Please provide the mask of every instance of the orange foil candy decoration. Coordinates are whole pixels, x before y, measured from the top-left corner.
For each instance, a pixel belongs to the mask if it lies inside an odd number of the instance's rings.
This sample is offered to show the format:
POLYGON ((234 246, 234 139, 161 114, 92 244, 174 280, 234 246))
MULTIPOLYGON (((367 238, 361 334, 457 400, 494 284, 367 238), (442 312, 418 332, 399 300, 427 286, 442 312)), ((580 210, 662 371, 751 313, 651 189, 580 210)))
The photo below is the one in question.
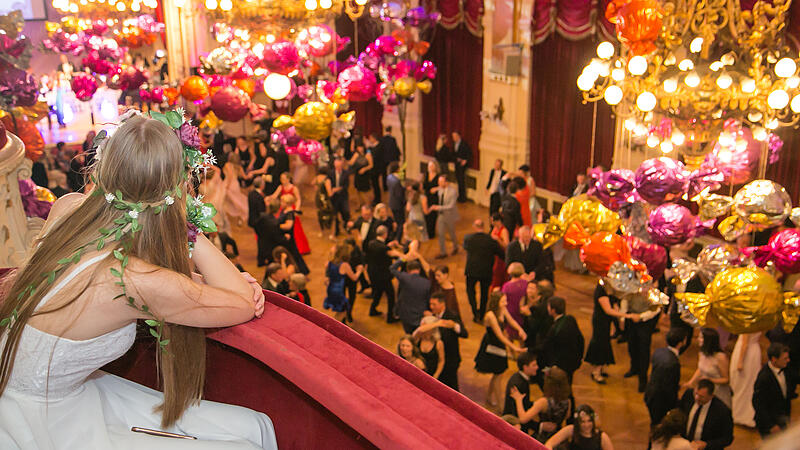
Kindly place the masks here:
POLYGON ((45 144, 41 134, 32 121, 25 116, 17 117, 15 121, 12 119, 11 115, 7 114, 1 119, 7 130, 19 137, 25 146, 26 157, 35 163, 43 154, 43 150, 45 144))
POLYGON ((180 96, 180 91, 176 88, 171 87, 167 87, 163 89, 163 93, 167 100, 170 105, 175 105, 177 101, 180 96))
POLYGON ((186 79, 181 87, 180 92, 181 94, 186 100, 194 102, 203 99, 209 95, 209 88, 207 82, 202 77, 194 75, 196 76, 191 76, 186 79))
POLYGON ((243 91, 248 94, 248 96, 252 98, 255 93, 255 81, 251 78, 246 78, 244 79, 238 79, 233 81, 234 85, 243 91))
POLYGON ((631 51, 635 55, 645 55, 657 49, 654 42, 659 36, 662 24, 663 14, 656 0, 613 0, 606 8, 606 18, 616 25, 617 36, 631 51))
POLYGON ((626 241, 622 236, 611 232, 601 231, 589 235, 579 223, 573 223, 568 228, 564 237, 564 241, 580 247, 580 258, 589 270, 599 276, 606 276, 612 264, 619 260, 636 270, 641 269, 640 264, 632 263, 630 250, 626 241))

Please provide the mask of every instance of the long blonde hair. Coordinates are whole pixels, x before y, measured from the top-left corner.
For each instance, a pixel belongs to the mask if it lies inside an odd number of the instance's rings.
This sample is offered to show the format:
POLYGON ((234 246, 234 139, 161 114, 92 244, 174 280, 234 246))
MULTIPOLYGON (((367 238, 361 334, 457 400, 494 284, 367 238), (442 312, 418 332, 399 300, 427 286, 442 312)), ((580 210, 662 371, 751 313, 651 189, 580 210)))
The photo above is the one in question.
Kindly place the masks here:
MULTIPOLYGON (((53 286, 42 275, 59 268, 58 261, 71 256, 100 236, 99 228, 114 228, 114 220, 124 213, 107 202, 103 195, 90 195, 74 210, 56 222, 41 239, 26 264, 18 270, 5 299, 0 306, 0 318, 17 317, 6 326, 7 340, 0 356, 0 395, 4 391, 10 379, 22 331, 31 317, 55 312, 71 304, 84 293, 100 270, 107 270, 115 259, 111 255, 98 265, 75 297, 52 308, 34 309, 53 286), (23 295, 30 284, 37 287, 30 296, 23 295)), ((106 144, 101 160, 93 167, 98 189, 111 193, 119 192, 126 201, 148 203, 163 201, 164 193, 180 184, 185 198, 183 146, 172 128, 156 120, 133 117, 120 126, 106 144)), ((158 407, 162 415, 162 425, 166 428, 174 424, 188 407, 200 399, 205 378, 205 338, 202 329, 164 323, 161 339, 169 339, 168 352, 157 352, 165 403, 158 407)), ((119 248, 123 244, 130 246, 129 254, 150 263, 189 276, 190 268, 187 240, 186 212, 182 201, 176 201, 174 206, 164 208, 158 216, 148 208, 137 216, 142 229, 134 235, 127 234, 119 241, 109 242, 105 249, 119 248)), ((129 285, 129 294, 136 296, 136 286, 129 285)), ((136 302, 141 306, 143 301, 136 297, 136 302)))

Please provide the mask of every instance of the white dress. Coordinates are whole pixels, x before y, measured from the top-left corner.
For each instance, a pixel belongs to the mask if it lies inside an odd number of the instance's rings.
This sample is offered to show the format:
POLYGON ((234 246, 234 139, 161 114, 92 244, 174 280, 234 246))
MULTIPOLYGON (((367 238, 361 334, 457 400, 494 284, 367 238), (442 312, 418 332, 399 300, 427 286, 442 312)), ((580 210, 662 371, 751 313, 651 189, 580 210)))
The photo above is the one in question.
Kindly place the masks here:
MULTIPOLYGON (((50 450, 61 449, 273 449, 277 448, 272 422, 266 415, 241 407, 206 401, 189 408, 175 426, 166 431, 198 437, 194 440, 159 437, 130 431, 132 426, 160 430, 160 415, 152 412, 162 401, 162 393, 98 370, 102 366, 120 357, 132 346, 135 336, 135 322, 92 339, 76 341, 48 334, 29 325, 23 330, 9 383, 0 397, 0 449, 50 450)), ((42 300, 40 307, 78 273, 107 255, 99 255, 80 264, 73 272, 64 276, 42 300)), ((0 341, 0 345, 5 344, 5 334, 0 341)))
POLYGON ((750 427, 755 427, 755 413, 752 403, 754 384, 761 367, 761 348, 759 343, 761 332, 749 334, 748 347, 743 349, 743 338, 740 334, 735 345, 731 358, 729 376, 732 393, 732 414, 734 423, 750 427), (745 352, 742 371, 736 370, 741 352, 745 352))

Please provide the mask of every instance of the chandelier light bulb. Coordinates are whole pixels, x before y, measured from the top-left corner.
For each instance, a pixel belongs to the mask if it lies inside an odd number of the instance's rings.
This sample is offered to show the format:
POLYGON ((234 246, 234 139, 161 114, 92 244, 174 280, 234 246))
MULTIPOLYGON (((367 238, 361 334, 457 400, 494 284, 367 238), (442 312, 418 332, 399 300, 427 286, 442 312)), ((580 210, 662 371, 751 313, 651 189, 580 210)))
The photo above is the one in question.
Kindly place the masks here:
POLYGON ((774 71, 776 75, 783 78, 787 78, 793 76, 797 70, 797 66, 794 60, 787 57, 785 57, 779 60, 778 60, 774 67, 774 71))
POLYGON ((218 5, 217 0, 206 0, 205 3, 205 5, 206 9, 210 10, 214 10, 216 9, 218 5))
MULTIPOLYGON (((140 6, 139 2, 132 2, 130 7, 132 12, 137 12, 141 10, 141 6, 140 6)), ((82 0, 84 1, 86 0, 82 0)))
POLYGON ((628 69, 631 74, 637 76, 644 74, 646 72, 648 63, 646 59, 642 56, 637 55, 630 59, 628 63, 628 69))
POLYGON ((316 10, 317 6, 317 4, 316 0, 305 0, 304 5, 307 10, 311 11, 316 10))
POLYGON ((648 147, 653 148, 654 148, 659 145, 659 140, 657 136, 655 135, 649 135, 647 139, 646 143, 648 147))
POLYGON ((323 9, 328 9, 332 7, 332 0, 319 0, 319 6, 323 9))
POLYGON ((767 121, 765 125, 766 128, 772 130, 777 129, 779 123, 777 118, 772 118, 767 121))
POLYGON ((614 55, 615 51, 614 45, 611 42, 605 41, 600 43, 597 47, 597 54, 599 58, 605 59, 609 59, 614 55))
POLYGON ((793 76, 786 79, 786 86, 790 88, 791 89, 796 89, 799 85, 800 87, 800 77, 796 76, 793 76))
POLYGON ((728 52, 720 58, 720 61, 726 66, 733 65, 735 62, 735 54, 732 52, 728 52))
POLYGON ((287 97, 291 90, 291 80, 285 75, 275 73, 271 73, 264 79, 264 90, 268 97, 274 100, 281 100, 287 97))
POLYGON ((606 102, 610 105, 615 105, 619 104, 623 97, 623 92, 619 86, 615 85, 612 85, 605 89, 604 98, 606 102))
POLYGON ((361 6, 367 5, 366 4, 368 0, 355 0, 356 5, 361 6))
POLYGON ((226 11, 230 11, 232 8, 232 0, 219 0, 219 5, 221 10, 226 11))
POLYGON ((663 83, 663 88, 665 92, 669 93, 673 93, 677 90, 678 84, 678 83, 677 79, 673 78, 668 78, 670 79, 666 79, 663 83))
MULTIPOLYGON (((125 11, 126 8, 124 3, 122 2, 118 2, 116 5, 116 9, 121 12, 125 11)), ((71 5, 70 10, 72 10, 72 6, 75 6, 75 12, 77 12, 77 5, 73 5, 75 4, 71 5)), ((212 0, 207 0, 210 1, 212 0)))
POLYGON ((588 91, 594 86, 594 82, 596 77, 593 77, 589 72, 585 72, 579 76, 577 80, 577 85, 580 90, 584 91, 588 91))
POLYGON ((629 118, 625 120, 623 124, 624 128, 628 131, 632 131, 636 128, 636 124, 637 125, 635 120, 631 118, 629 118))
POLYGON ((790 107, 793 113, 800 113, 800 94, 798 94, 793 97, 790 103, 790 107))
POLYGON ((754 138, 758 141, 765 141, 768 137, 768 133, 765 128, 759 127, 757 127, 752 129, 752 133, 754 138))
POLYGON ((773 109, 781 109, 785 108, 788 104, 790 100, 789 96, 787 92, 781 89, 777 89, 769 94, 767 101, 769 107, 773 109))
POLYGON ((702 37, 697 37, 691 41, 689 48, 692 53, 699 53, 702 49, 702 48, 704 41, 702 37))
POLYGON ((273 34, 268 34, 266 37, 266 42, 270 44, 275 42, 276 38, 273 34))
POLYGON ((724 73, 718 77, 716 81, 716 84, 722 89, 728 89, 732 84, 733 80, 730 75, 726 74, 728 73, 724 73))
POLYGON ((636 101, 637 108, 644 112, 652 111, 656 106, 657 100, 654 94, 650 92, 646 91, 639 94, 636 101))
POLYGON ((625 79, 625 73, 624 69, 616 68, 611 71, 611 78, 615 81, 621 81, 625 79))
POLYGON ((693 88, 698 86, 700 83, 700 79, 697 73, 693 71, 692 71, 685 77, 684 81, 686 85, 693 88))
POLYGON ((755 80, 754 80, 750 78, 747 78, 741 81, 741 88, 742 92, 747 93, 752 93, 756 90, 756 85, 755 80))
POLYGON ((694 67, 694 62, 689 59, 682 59, 678 64, 678 66, 679 70, 684 71, 688 71, 693 69, 694 67))
POLYGON ((738 139, 735 141, 735 145, 737 152, 742 152, 746 151, 748 146, 748 142, 746 140, 742 139, 738 139))
POLYGON ((645 125, 640 123, 635 126, 634 133, 637 136, 643 136, 647 134, 648 133, 648 129, 645 125))
POLYGON ((665 140, 660 143, 660 149, 662 153, 667 154, 673 151, 674 147, 671 141, 665 140))
POLYGON ((666 66, 671 66, 676 64, 677 60, 675 55, 671 53, 665 59, 663 64, 666 66))
POLYGON ((720 61, 714 61, 709 65, 709 69, 715 72, 716 72, 723 68, 724 66, 722 62, 720 61))
POLYGON ((678 146, 682 145, 685 141, 685 136, 680 130, 676 129, 672 132, 671 138, 671 142, 675 145, 678 146))
POLYGON ((723 147, 729 147, 735 144, 735 142, 734 138, 730 133, 726 132, 721 132, 718 138, 718 143, 723 147))
POLYGON ((761 121, 764 115, 760 112, 750 112, 747 117, 749 121, 755 123, 761 121))

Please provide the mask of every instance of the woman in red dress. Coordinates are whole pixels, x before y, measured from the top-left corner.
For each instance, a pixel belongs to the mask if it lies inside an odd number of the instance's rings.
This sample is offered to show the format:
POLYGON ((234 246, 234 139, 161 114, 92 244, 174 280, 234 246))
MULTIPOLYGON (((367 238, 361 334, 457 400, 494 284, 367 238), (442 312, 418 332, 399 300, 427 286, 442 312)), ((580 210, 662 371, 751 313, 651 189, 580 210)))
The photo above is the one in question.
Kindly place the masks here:
POLYGON ((284 172, 280 174, 280 185, 270 197, 276 199, 280 199, 285 195, 292 195, 295 201, 291 207, 292 210, 296 212, 294 219, 293 233, 298 250, 301 255, 305 255, 310 253, 310 247, 299 217, 300 212, 301 200, 300 191, 296 186, 292 184, 291 178, 288 172, 284 172))
MULTIPOLYGON (((510 241, 509 231, 503 226, 502 217, 499 213, 495 213, 492 217, 492 226, 491 235, 501 246, 505 251, 510 241)), ((502 258, 495 256, 495 262, 494 260, 492 282, 490 286, 490 290, 501 287, 508 280, 505 262, 502 258)))

